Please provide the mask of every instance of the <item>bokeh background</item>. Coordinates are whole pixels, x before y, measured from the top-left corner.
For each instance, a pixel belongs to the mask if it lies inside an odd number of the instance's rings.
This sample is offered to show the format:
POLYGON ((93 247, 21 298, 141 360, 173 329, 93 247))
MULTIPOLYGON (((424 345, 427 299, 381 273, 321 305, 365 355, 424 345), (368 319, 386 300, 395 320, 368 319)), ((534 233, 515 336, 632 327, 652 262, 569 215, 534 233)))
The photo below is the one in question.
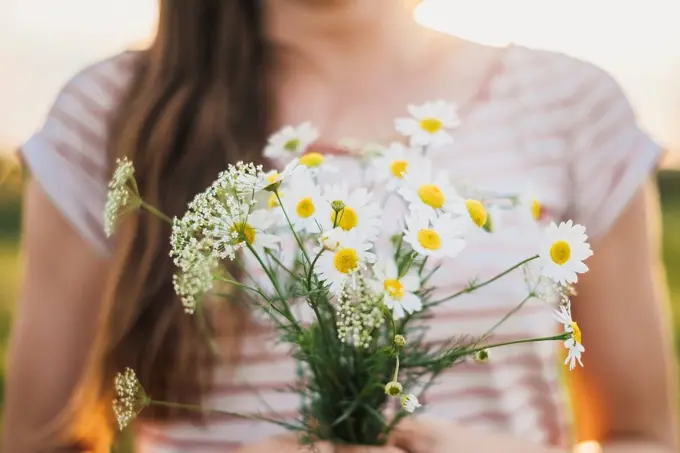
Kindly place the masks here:
MULTIPOLYGON (((559 51, 593 62, 609 71, 620 83, 637 111, 642 125, 668 152, 659 177, 664 229, 663 254, 666 264, 676 335, 676 349, 680 351, 680 26, 677 0, 474 0, 426 0, 418 6, 415 19, 424 25, 473 40, 493 45, 517 44, 559 51)), ((126 48, 145 46, 153 34, 157 0, 0 0, 0 391, 3 386, 5 355, 21 270, 19 253, 22 176, 14 151, 40 124, 60 87, 71 75, 84 66, 126 48)))

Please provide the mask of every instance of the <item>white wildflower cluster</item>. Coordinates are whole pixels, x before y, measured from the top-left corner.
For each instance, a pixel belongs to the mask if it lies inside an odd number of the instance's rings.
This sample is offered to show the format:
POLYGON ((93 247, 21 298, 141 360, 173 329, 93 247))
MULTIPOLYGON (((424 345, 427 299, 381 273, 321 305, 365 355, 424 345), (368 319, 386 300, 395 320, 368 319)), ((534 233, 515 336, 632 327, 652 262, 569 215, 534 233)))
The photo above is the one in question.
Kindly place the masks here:
POLYGON ((149 398, 140 383, 134 371, 126 367, 125 371, 116 375, 114 381, 115 397, 113 403, 113 408, 120 430, 122 430, 134 420, 137 416, 149 403, 149 398))
POLYGON ((368 349, 373 341, 373 332, 384 324, 384 320, 379 297, 369 289, 362 274, 358 274, 356 289, 349 285, 344 286, 338 298, 337 321, 337 330, 339 339, 344 343, 348 343, 358 348, 368 349))
POLYGON ((133 163, 126 157, 117 161, 117 165, 110 182, 104 215, 104 227, 106 235, 109 237, 114 234, 116 227, 121 217, 140 206, 141 202, 134 176, 134 170, 133 163))

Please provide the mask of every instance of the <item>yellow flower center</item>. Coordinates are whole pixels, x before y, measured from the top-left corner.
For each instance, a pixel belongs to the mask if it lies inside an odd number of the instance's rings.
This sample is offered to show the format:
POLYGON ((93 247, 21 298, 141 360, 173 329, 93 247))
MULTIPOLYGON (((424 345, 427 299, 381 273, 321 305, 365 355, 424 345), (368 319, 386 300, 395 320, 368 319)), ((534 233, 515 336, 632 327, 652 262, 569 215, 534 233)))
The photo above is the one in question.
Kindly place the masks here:
POLYGON ((435 118, 425 118, 420 121, 420 128, 429 133, 433 134, 439 131, 443 127, 443 123, 439 119, 435 118))
POLYGON ((573 321, 572 320, 571 326, 573 330, 573 337, 576 342, 580 344, 582 343, 582 334, 580 329, 577 323, 573 321))
POLYGON ((439 234, 435 230, 431 229, 422 229, 418 231, 417 237, 418 241, 423 248, 430 250, 436 250, 441 248, 441 238, 439 234))
POLYGON ((570 259, 571 255, 571 249, 569 243, 565 241, 560 240, 553 243, 550 249, 550 254, 551 258, 556 264, 560 265, 564 265, 570 259))
POLYGON ((343 248, 336 252, 334 259, 334 265, 337 270, 342 273, 346 274, 353 270, 357 267, 359 260, 358 255, 355 249, 351 248, 343 248))
POLYGON ((256 232, 253 227, 246 223, 239 223, 233 225, 232 230, 238 234, 240 238, 243 238, 249 244, 253 244, 255 241, 256 232))
POLYGON ((535 220, 539 220, 541 215, 542 208, 540 203, 537 199, 533 199, 531 203, 531 213, 533 217, 535 220))
POLYGON ((391 163, 390 168, 391 171, 394 176, 400 179, 402 179, 407 170, 408 166, 408 165, 407 161, 401 160, 396 160, 391 163))
POLYGON ((310 197, 307 197, 302 199, 297 203, 296 210, 297 215, 301 218, 308 218, 314 214, 316 210, 314 203, 310 197))
POLYGON ((445 202, 445 198, 441 190, 438 186, 431 184, 425 184, 420 187, 417 192, 422 202, 436 209, 442 208, 445 202))
POLYGON ((358 217, 357 212, 353 209, 349 207, 346 207, 338 212, 334 211, 331 214, 331 222, 337 227, 341 227, 344 231, 348 231, 357 226, 358 222, 358 217))
MULTIPOLYGON (((279 206, 279 203, 277 197, 275 193, 271 193, 268 200, 268 207, 269 209, 273 209, 279 206)), ((279 192, 279 196, 282 196, 281 192, 280 194, 279 192)))
POLYGON ((275 183, 277 178, 279 174, 277 171, 273 171, 268 175, 266 177, 267 181, 271 184, 275 183))
POLYGON ((305 155, 300 158, 300 164, 306 166, 310 168, 317 167, 323 164, 325 160, 325 158, 323 154, 316 152, 312 152, 305 155))
POLYGON ((488 219, 488 214, 483 204, 476 200, 470 199, 466 201, 466 206, 470 216, 474 223, 479 227, 483 227, 486 223, 488 219))
POLYGON ((297 151, 297 150, 300 145, 300 140, 296 138, 292 139, 291 139, 285 143, 283 147, 286 151, 290 152, 294 152, 297 151))
POLYGON ((399 300, 404 296, 405 292, 404 287, 398 279, 388 279, 384 281, 384 289, 387 294, 393 298, 399 300))

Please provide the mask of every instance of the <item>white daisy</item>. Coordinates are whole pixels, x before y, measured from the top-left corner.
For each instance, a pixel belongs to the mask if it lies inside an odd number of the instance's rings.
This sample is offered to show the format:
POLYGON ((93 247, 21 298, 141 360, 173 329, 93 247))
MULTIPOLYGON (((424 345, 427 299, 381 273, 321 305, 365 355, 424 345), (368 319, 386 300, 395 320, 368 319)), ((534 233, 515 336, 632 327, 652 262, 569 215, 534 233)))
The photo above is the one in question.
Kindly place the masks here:
POLYGON ((401 186, 404 182, 404 176, 408 171, 409 167, 418 161, 420 157, 415 150, 406 147, 400 143, 393 143, 380 155, 370 161, 374 171, 372 175, 376 182, 381 183, 386 182, 386 190, 394 190, 401 186))
POLYGON ((258 254, 263 255, 265 248, 272 249, 278 248, 278 244, 282 238, 268 232, 269 230, 277 225, 276 217, 272 216, 267 210, 259 209, 250 213, 243 228, 244 234, 248 244, 252 246, 258 254))
POLYGON ((545 230, 540 253, 540 260, 543 265, 542 274, 561 284, 573 283, 577 282, 577 273, 584 273, 588 271, 588 267, 582 262, 593 254, 588 243, 584 227, 570 221, 563 222, 558 226, 553 222, 545 230))
POLYGON ((576 360, 582 366, 581 356, 585 349, 581 342, 582 342, 582 336, 581 331, 577 323, 572 320, 570 309, 564 306, 560 307, 560 311, 554 310, 554 316, 564 327, 564 331, 570 333, 571 337, 564 342, 564 346, 569 351, 564 363, 569 365, 569 369, 572 370, 576 367, 576 360))
POLYGON ((527 184, 525 188, 521 193, 519 197, 519 205, 523 212, 529 214, 534 221, 539 221, 541 218, 544 210, 539 198, 538 192, 532 184, 527 184))
POLYGON ((467 219, 472 227, 479 228, 484 228, 487 224, 489 217, 488 211, 485 206, 481 201, 474 199, 466 199, 465 203, 468 213, 467 219))
POLYGON ((374 202, 372 196, 367 189, 361 187, 350 190, 346 184, 326 186, 323 192, 323 196, 330 210, 327 218, 323 218, 322 225, 324 230, 329 230, 338 227, 345 231, 359 230, 361 235, 368 239, 374 239, 378 234, 381 221, 381 210, 378 204, 374 202))
POLYGON ((420 106, 409 105, 408 110, 412 117, 408 118, 400 118, 395 120, 395 127, 398 132, 406 136, 410 137, 410 145, 414 147, 437 147, 453 142, 452 138, 446 129, 452 129, 460 126, 460 121, 456 113, 456 107, 452 104, 441 101, 428 102, 420 106))
POLYGON ((445 214, 431 221, 425 217, 413 215, 406 219, 406 228, 404 241, 410 244, 414 251, 422 255, 437 257, 454 257, 460 253, 465 246, 465 242, 463 236, 467 229, 466 225, 466 221, 460 218, 455 218, 449 214, 445 214))
POLYGON ((324 231, 319 237, 319 245, 324 248, 330 251, 336 251, 340 246, 345 233, 343 229, 338 227, 332 229, 324 231))
MULTIPOLYGON (((283 202, 283 207, 293 226, 296 231, 305 231, 309 233, 319 233, 321 230, 320 225, 330 217, 330 209, 321 194, 319 189, 306 172, 296 175, 282 191, 281 201, 283 202)), ((278 200, 269 200, 273 203, 278 200)))
POLYGON ((284 157, 299 156, 304 153, 309 145, 318 139, 319 135, 317 130, 312 126, 310 122, 305 122, 297 126, 286 126, 274 134, 268 139, 268 143, 264 151, 264 156, 272 159, 284 157))
POLYGON ((334 173, 338 171, 338 167, 334 163, 335 159, 331 156, 328 156, 318 152, 309 152, 300 157, 300 165, 307 168, 314 177, 317 177, 320 172, 324 171, 334 173))
POLYGON ((315 272, 330 285, 330 291, 334 294, 339 295, 347 279, 367 264, 372 264, 375 260, 375 255, 369 251, 373 246, 356 231, 351 231, 343 234, 339 241, 339 246, 334 250, 325 250, 320 257, 315 268, 315 272))
POLYGON ((415 395, 411 394, 404 394, 400 396, 400 402, 402 407, 406 412, 413 413, 414 411, 422 406, 415 395))
POLYGON ((280 240, 278 236, 268 233, 269 229, 275 226, 275 218, 265 210, 256 210, 249 213, 248 205, 244 205, 237 209, 233 209, 230 216, 225 209, 212 218, 213 227, 210 234, 214 241, 214 250, 221 259, 239 249, 251 245, 258 254, 263 254, 265 248, 275 248, 280 240))
POLYGON ((285 166, 285 168, 280 173, 276 170, 271 170, 268 172, 258 171, 254 173, 242 173, 237 176, 234 185, 236 192, 242 194, 246 194, 255 193, 264 190, 273 191, 279 187, 284 180, 292 176, 296 171, 300 169, 299 163, 299 159, 295 158, 285 166))
POLYGON ((295 158, 285 166, 283 170, 280 173, 276 170, 272 170, 264 174, 264 182, 261 184, 266 184, 263 188, 271 186, 277 183, 281 183, 286 180, 293 175, 296 171, 300 169, 300 159, 295 158))
POLYGON ((422 310, 422 303, 420 297, 414 293, 420 289, 420 280, 417 274, 413 273, 408 273, 404 276, 400 278, 397 266, 393 259, 389 258, 379 260, 373 267, 375 280, 372 282, 375 292, 384 296, 384 304, 392 311, 394 320, 403 318, 406 313, 412 313, 422 310))
POLYGON ((434 217, 439 212, 448 212, 463 216, 468 216, 468 208, 451 183, 445 171, 439 171, 435 176, 431 161, 424 159, 418 165, 411 169, 404 177, 405 184, 399 189, 399 193, 408 203, 411 211, 425 217, 434 217))

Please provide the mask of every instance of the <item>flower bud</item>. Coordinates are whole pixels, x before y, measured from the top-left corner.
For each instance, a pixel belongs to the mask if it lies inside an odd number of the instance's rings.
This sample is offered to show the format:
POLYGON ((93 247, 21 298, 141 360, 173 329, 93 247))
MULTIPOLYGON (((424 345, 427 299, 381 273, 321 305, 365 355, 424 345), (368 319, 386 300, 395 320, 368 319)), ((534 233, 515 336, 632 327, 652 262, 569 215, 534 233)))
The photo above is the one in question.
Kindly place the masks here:
POLYGON ((395 335, 394 340, 395 347, 402 348, 406 345, 406 340, 404 336, 400 335, 395 335))
POLYGON ((331 205, 332 209, 337 213, 341 211, 345 208, 345 204, 340 200, 336 200, 331 203, 331 205))
POLYGON ((398 382, 394 381, 391 381, 385 385, 385 393, 389 396, 395 397, 401 395, 403 389, 402 385, 398 382))
POLYGON ((488 362, 490 357, 490 353, 488 349, 484 349, 479 351, 475 352, 473 357, 475 361, 475 362, 482 363, 486 363, 488 362))

